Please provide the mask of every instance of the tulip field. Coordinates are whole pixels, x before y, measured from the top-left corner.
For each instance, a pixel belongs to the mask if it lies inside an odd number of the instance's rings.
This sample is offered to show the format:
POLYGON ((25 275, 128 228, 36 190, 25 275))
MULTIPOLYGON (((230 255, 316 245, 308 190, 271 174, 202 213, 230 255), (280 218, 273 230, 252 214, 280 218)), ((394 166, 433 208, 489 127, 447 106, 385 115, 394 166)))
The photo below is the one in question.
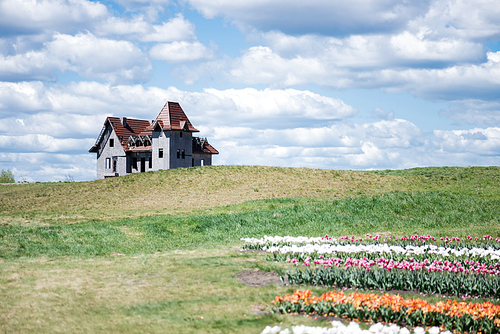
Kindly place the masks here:
POLYGON ((467 332, 500 333, 500 305, 489 302, 477 303, 469 301, 481 297, 500 301, 500 239, 487 235, 473 237, 468 234, 462 241, 460 237, 434 237, 430 235, 415 235, 398 237, 366 234, 362 237, 349 236, 331 237, 285 237, 241 238, 245 249, 266 251, 268 261, 287 263, 290 267, 282 276, 282 280, 294 285, 330 287, 336 289, 314 297, 310 290, 296 290, 292 295, 276 296, 271 311, 281 314, 310 314, 343 316, 349 319, 400 324, 411 326, 435 326, 444 330, 467 332), (433 304, 421 299, 404 299, 399 295, 383 293, 391 290, 440 295, 443 299, 433 304), (342 291, 347 288, 363 289, 376 292, 346 294, 342 291), (450 300, 449 296, 461 297, 463 301, 450 300))

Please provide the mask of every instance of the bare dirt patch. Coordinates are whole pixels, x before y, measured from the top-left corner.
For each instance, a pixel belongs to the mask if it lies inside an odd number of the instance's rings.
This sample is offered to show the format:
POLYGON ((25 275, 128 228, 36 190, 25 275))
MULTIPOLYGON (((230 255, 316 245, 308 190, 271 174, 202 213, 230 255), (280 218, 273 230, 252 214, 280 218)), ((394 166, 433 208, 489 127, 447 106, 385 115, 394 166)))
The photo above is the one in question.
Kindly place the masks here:
POLYGON ((250 308, 251 312, 255 315, 263 315, 269 313, 266 311, 267 307, 268 306, 261 304, 253 304, 255 305, 250 305, 250 308))
POLYGON ((252 270, 242 271, 234 276, 239 279, 241 283, 249 286, 256 287, 272 285, 272 284, 283 285, 278 274, 272 271, 269 272, 265 272, 256 268, 252 270))

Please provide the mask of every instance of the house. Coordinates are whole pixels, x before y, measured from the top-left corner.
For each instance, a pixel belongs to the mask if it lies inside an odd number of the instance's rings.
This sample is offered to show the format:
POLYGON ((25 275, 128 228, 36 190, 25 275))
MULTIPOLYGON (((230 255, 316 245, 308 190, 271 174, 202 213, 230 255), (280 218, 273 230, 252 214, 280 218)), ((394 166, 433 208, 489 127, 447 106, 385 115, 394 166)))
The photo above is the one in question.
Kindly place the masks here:
POLYGON ((193 133, 200 132, 191 123, 179 104, 175 102, 167 102, 158 115, 155 120, 151 121, 121 117, 107 117, 103 127, 94 145, 88 152, 97 153, 97 179, 150 171, 187 167, 212 165, 212 155, 219 154, 217 150, 209 144, 206 138, 193 137, 193 133))

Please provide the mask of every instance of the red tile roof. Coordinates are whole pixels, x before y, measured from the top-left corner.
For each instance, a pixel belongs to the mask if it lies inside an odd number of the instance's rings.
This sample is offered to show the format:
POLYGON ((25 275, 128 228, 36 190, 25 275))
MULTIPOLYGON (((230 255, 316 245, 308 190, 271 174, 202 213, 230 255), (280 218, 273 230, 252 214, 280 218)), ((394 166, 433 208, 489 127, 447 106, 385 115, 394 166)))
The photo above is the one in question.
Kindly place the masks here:
POLYGON ((164 106, 156 118, 152 125, 147 128, 147 130, 151 130, 158 126, 165 130, 181 130, 195 132, 199 132, 191 123, 182 109, 178 102, 172 102, 168 101, 164 106))
POLYGON ((219 153, 214 147, 210 145, 206 139, 207 138, 203 138, 193 137, 193 140, 192 153, 216 154, 220 154, 219 153))
MULTIPOLYGON (((146 127, 150 125, 150 121, 144 120, 126 118, 125 126, 123 126, 122 119, 115 117, 108 117, 107 119, 111 124, 116 134, 120 140, 121 145, 125 150, 129 149, 127 142, 131 135, 136 135, 143 134, 146 127)), ((148 131, 146 135, 152 135, 152 131, 148 131)))
POLYGON ((198 147, 193 147, 193 153, 200 153, 215 154, 219 154, 219 152, 212 146, 207 142, 202 148, 198 147))
POLYGON ((125 150, 129 149, 127 142, 131 135, 152 135, 152 131, 145 131, 145 128, 149 126, 150 122, 146 120, 133 119, 127 118, 107 117, 105 122, 104 127, 99 136, 96 142, 89 152, 98 152, 98 147, 103 137, 105 128, 108 126, 112 126, 116 134, 120 141, 120 143, 125 150), (123 125, 123 121, 125 121, 125 126, 123 125))

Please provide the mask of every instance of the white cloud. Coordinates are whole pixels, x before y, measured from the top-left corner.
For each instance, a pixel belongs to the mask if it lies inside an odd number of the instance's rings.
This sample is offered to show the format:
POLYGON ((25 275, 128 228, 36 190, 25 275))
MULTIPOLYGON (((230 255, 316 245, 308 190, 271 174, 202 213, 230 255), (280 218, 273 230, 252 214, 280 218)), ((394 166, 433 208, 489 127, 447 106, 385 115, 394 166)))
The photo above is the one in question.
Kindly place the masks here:
POLYGON ((95 156, 88 154, 81 154, 77 155, 73 154, 51 153, 12 153, 0 152, 0 163, 9 166, 15 177, 16 182, 21 181, 26 181, 30 182, 39 181, 64 181, 71 177, 76 181, 92 180, 96 178, 95 165, 95 156))
POLYGON ((423 66, 429 62, 433 67, 437 63, 475 61, 484 60, 484 49, 481 44, 469 42, 464 40, 449 38, 436 38, 428 33, 419 32, 413 33, 406 31, 391 35, 374 34, 366 35, 351 35, 342 39, 325 36, 312 35, 292 36, 274 31, 261 34, 262 40, 275 53, 281 57, 287 59, 299 58, 306 59, 317 59, 330 68, 351 68, 355 69, 364 68, 379 68, 409 66, 423 66))
POLYGON ((269 84, 273 86, 283 86, 287 87, 312 82, 321 83, 326 76, 338 77, 338 73, 329 69, 327 65, 317 58, 308 58, 296 57, 292 59, 285 59, 274 53, 270 47, 257 46, 249 48, 240 58, 235 60, 229 70, 228 75, 232 80, 240 83, 255 84, 260 83, 269 84))
POLYGON ((0 56, 0 77, 9 78, 27 79, 50 78, 54 75, 54 71, 73 71, 84 77, 102 79, 113 82, 121 81, 132 82, 145 80, 149 74, 151 66, 148 60, 139 48, 130 42, 98 38, 90 33, 73 35, 55 34, 52 41, 45 44, 44 49, 11 56, 0 56))
MULTIPOLYGON (((329 86, 337 89, 364 88, 382 88, 396 93, 409 92, 416 96, 441 101, 455 100, 459 91, 462 98, 491 99, 498 98, 498 93, 500 82, 500 52, 488 52, 486 61, 480 64, 457 64, 441 68, 412 68, 407 65, 403 67, 393 67, 378 63, 378 56, 367 55, 367 61, 363 62, 361 58, 356 58, 361 54, 348 56, 349 52, 338 59, 334 56, 328 56, 327 52, 313 56, 303 56, 299 55, 288 58, 283 57, 273 51, 270 47, 259 46, 249 48, 242 56, 229 62, 225 73, 228 78, 235 83, 256 84, 266 84, 276 87, 291 87, 311 83, 329 86), (364 68, 360 66, 371 64, 379 68, 364 68), (342 63, 343 59, 350 63, 342 63)), ((395 63, 402 60, 394 59, 395 63)))
POLYGON ((307 122, 307 120, 337 120, 354 116, 357 110, 338 99, 319 95, 311 92, 292 89, 279 90, 275 89, 269 89, 259 90, 251 88, 231 89, 225 90, 205 89, 203 94, 198 95, 198 101, 193 105, 193 109, 204 109, 208 116, 218 119, 223 117, 227 119, 224 123, 239 124, 249 122, 259 122, 264 126, 273 128, 280 127, 296 118, 300 122, 307 122), (231 110, 231 116, 226 115, 231 110))
POLYGON ((152 58, 158 60, 162 60, 170 62, 181 62, 198 60, 203 59, 209 59, 214 56, 213 51, 204 46, 203 44, 197 41, 192 42, 182 41, 177 41, 170 43, 163 43, 157 44, 150 49, 149 53, 152 58))
POLYGON ((3 152, 64 152, 81 150, 82 147, 86 147, 90 148, 93 145, 94 141, 88 138, 84 139, 66 138, 55 138, 47 134, 28 134, 26 135, 10 136, 0 135, 0 147, 3 152))
POLYGON ((415 16, 408 24, 408 28, 415 30, 424 30, 431 31, 433 35, 437 36, 483 42, 500 37, 500 7, 496 0, 467 1, 453 0, 440 0, 438 1, 433 1, 428 11, 425 15, 415 16))
POLYGON ((342 35, 354 33, 389 31, 397 31, 415 16, 423 15, 427 12, 429 1, 408 1, 404 2, 393 0, 380 1, 374 0, 365 1, 359 0, 346 2, 321 0, 301 1, 292 2, 284 0, 235 1, 227 0, 186 0, 207 18, 213 18, 219 15, 233 21, 241 27, 251 26, 263 31, 277 30, 293 34, 316 33, 332 35, 342 35))
POLYGON ((388 69, 371 73, 366 76, 371 83, 371 87, 387 87, 388 91, 395 92, 409 92, 416 96, 436 100, 446 101, 455 100, 458 95, 463 99, 497 99, 500 86, 500 51, 495 53, 491 52, 487 52, 487 61, 478 65, 470 64, 456 65, 441 69, 408 69, 404 70, 388 69))
POLYGON ((364 142, 368 141, 382 149, 404 149, 424 145, 423 135, 415 125, 408 121, 400 119, 389 121, 381 121, 372 123, 360 124, 339 123, 328 126, 286 128, 282 129, 276 128, 267 128, 263 129, 225 126, 225 127, 214 127, 213 138, 222 141, 236 139, 241 145, 260 145, 274 147, 302 147, 313 148, 318 147, 355 148, 360 149, 364 142))
POLYGON ((450 39, 477 42, 485 42, 497 39, 500 35, 500 7, 496 0, 469 1, 453 0, 421 1, 390 1, 378 0, 341 2, 337 1, 315 0, 304 2, 292 2, 284 0, 234 1, 228 0, 185 0, 207 18, 221 16, 232 21, 244 31, 255 29, 265 32, 278 31, 292 35, 314 34, 340 37, 353 35, 396 34, 408 29, 412 34, 424 33, 429 34, 430 40, 450 39))
POLYGON ((9 118, 3 118, 0 124, 0 133, 6 135, 15 137, 21 134, 48 134, 52 137, 59 138, 91 138, 95 136, 98 129, 107 115, 105 114, 90 115, 72 114, 61 114, 43 112, 32 115, 18 114, 9 118))
POLYGON ((434 135, 436 139, 436 143, 442 152, 450 152, 463 154, 466 153, 478 154, 488 156, 494 156, 498 158, 500 154, 500 128, 496 127, 497 128, 476 128, 469 130, 456 130, 450 131, 434 130, 434 135))
POLYGON ((124 19, 120 17, 111 17, 99 27, 97 29, 98 34, 103 35, 129 35, 129 37, 143 42, 166 42, 190 40, 195 38, 194 29, 195 31, 195 26, 187 20, 185 20, 182 14, 177 14, 176 16, 168 21, 155 25, 145 20, 144 16, 138 16, 131 19, 124 19))
POLYGON ((19 113, 29 114, 46 113, 51 113, 59 116, 67 114, 91 115, 122 115, 125 111, 125 116, 143 117, 147 118, 156 113, 168 97, 172 97, 176 99, 182 94, 179 90, 172 88, 166 90, 154 87, 146 88, 140 85, 121 85, 115 86, 94 82, 81 81, 71 83, 67 85, 45 85, 41 82, 24 82, 16 83, 0 82, 0 116, 13 117, 19 113))
POLYGON ((16 33, 23 34, 37 34, 41 31, 46 30, 55 30, 60 32, 69 31, 83 27, 103 19, 109 15, 106 6, 98 2, 81 0, 2 0, 0 3, 0 35, 16 33))
POLYGON ((3 82, 0 81, 0 115, 5 116, 1 118, 21 112, 25 112, 38 111, 50 108, 50 104, 45 95, 46 88, 42 82, 23 82, 19 83, 3 82))
POLYGON ((422 134, 416 126, 406 120, 393 120, 348 126, 343 124, 322 128, 271 130, 242 129, 244 133, 242 137, 230 137, 232 132, 225 128, 216 128, 211 141, 220 151, 220 156, 215 157, 218 164, 265 165, 344 169, 366 169, 407 168, 423 166, 441 166, 496 165, 500 164, 499 147, 500 133, 498 128, 491 128, 455 131, 435 131, 433 137, 422 134), (321 141, 309 136, 311 141, 306 140, 311 133, 315 133, 321 141), (378 133, 372 129, 379 129, 378 133))
POLYGON ((40 82, 0 83, 0 112, 7 114, 14 109, 25 113, 54 112, 58 114, 77 114, 92 115, 105 113, 119 115, 127 105, 127 116, 144 117, 154 117, 166 100, 176 100, 196 118, 200 118, 200 123, 212 122, 222 124, 235 124, 241 122, 261 123, 271 127, 281 127, 289 121, 300 122, 320 120, 329 121, 353 117, 358 111, 339 99, 320 95, 312 92, 292 89, 279 90, 271 89, 258 90, 253 88, 220 90, 214 89, 206 89, 202 92, 188 92, 179 90, 173 87, 162 89, 154 87, 146 88, 139 85, 132 86, 122 85, 115 86, 93 82, 82 82, 65 85, 54 85, 48 88, 40 82))
POLYGON ((454 62, 475 61, 483 59, 484 52, 482 45, 464 40, 452 38, 443 38, 435 39, 429 38, 428 34, 423 33, 417 34, 413 34, 408 31, 390 37, 390 44, 392 48, 394 58, 402 60, 425 61, 441 61, 454 62))
POLYGON ((486 101, 470 99, 453 101, 448 108, 440 111, 439 115, 445 116, 453 120, 458 124, 462 122, 470 124, 488 126, 500 126, 500 101, 486 101))

